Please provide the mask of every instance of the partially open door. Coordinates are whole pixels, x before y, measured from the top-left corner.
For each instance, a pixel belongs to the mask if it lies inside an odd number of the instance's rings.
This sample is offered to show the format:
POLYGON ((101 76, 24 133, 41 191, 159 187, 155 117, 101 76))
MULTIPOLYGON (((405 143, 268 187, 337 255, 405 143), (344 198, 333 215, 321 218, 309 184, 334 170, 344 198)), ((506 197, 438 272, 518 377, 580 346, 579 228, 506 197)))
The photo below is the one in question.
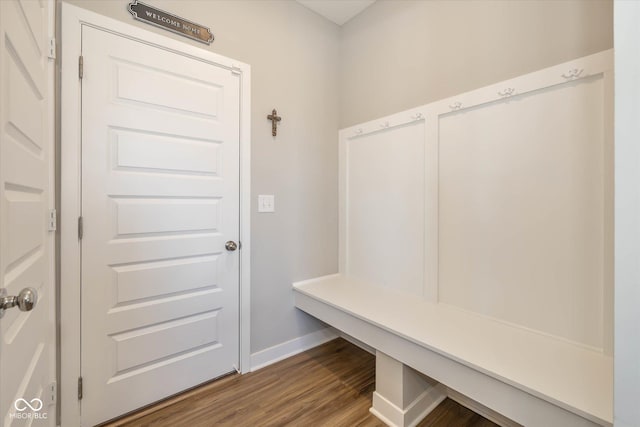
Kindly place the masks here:
POLYGON ((52 95, 53 65, 51 61, 50 38, 52 31, 54 1, 35 1, 1 0, 0 6, 0 298, 0 357, 0 426, 54 426, 56 421, 55 410, 55 325, 53 312, 54 282, 52 262, 55 216, 50 209, 53 205, 52 177, 53 135, 52 129, 53 105, 52 95))

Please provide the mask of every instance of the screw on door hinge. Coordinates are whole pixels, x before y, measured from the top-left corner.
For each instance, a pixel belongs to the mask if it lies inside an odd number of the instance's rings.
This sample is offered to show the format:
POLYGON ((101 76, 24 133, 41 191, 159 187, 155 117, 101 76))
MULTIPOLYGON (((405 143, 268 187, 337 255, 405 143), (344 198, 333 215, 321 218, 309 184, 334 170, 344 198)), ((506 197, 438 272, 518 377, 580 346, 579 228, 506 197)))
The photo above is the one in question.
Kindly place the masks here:
POLYGON ((83 55, 79 56, 79 78, 82 79, 83 79, 83 55))
POLYGON ((80 241, 83 237, 83 217, 79 216, 81 217, 78 217, 78 238, 80 241))
POLYGON ((80 377, 78 379, 78 400, 81 400, 83 397, 83 379, 84 378, 80 377))

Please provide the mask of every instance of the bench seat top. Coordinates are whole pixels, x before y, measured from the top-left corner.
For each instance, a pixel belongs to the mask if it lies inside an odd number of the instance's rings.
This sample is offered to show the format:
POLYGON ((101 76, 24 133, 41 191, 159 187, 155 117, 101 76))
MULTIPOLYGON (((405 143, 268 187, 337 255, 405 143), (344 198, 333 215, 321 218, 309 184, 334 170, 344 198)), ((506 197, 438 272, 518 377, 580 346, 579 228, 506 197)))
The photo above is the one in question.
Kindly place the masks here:
POLYGON ((411 295, 361 282, 341 275, 336 274, 293 284, 295 291, 333 307, 421 346, 570 411, 605 424, 613 424, 613 358, 595 350, 558 338, 454 307, 426 301, 419 296, 411 295))

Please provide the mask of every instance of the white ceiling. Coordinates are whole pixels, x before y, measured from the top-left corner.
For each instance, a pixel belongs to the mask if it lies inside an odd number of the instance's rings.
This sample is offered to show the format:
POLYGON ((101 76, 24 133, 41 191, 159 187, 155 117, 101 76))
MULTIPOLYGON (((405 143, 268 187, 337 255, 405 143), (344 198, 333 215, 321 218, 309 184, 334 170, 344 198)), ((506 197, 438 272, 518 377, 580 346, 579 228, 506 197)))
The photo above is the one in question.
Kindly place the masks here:
POLYGON ((342 25, 357 15, 376 1, 377 0, 295 0, 299 3, 339 25, 342 25))

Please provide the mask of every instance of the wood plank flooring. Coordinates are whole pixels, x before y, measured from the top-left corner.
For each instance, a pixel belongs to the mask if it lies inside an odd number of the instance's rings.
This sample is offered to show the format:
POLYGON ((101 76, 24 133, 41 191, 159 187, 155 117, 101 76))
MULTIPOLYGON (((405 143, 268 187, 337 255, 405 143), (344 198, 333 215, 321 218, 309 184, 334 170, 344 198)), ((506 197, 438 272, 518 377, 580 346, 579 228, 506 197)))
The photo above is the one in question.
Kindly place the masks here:
MULTIPOLYGON (((330 342, 255 372, 244 375, 234 374, 197 388, 111 423, 104 425, 110 427, 135 427, 150 426, 159 427, 262 426, 277 426, 384 427, 383 423, 368 412, 375 387, 375 357, 342 339, 337 339, 330 342)), ((420 427, 496 427, 496 425, 448 398, 420 423, 420 427)))

